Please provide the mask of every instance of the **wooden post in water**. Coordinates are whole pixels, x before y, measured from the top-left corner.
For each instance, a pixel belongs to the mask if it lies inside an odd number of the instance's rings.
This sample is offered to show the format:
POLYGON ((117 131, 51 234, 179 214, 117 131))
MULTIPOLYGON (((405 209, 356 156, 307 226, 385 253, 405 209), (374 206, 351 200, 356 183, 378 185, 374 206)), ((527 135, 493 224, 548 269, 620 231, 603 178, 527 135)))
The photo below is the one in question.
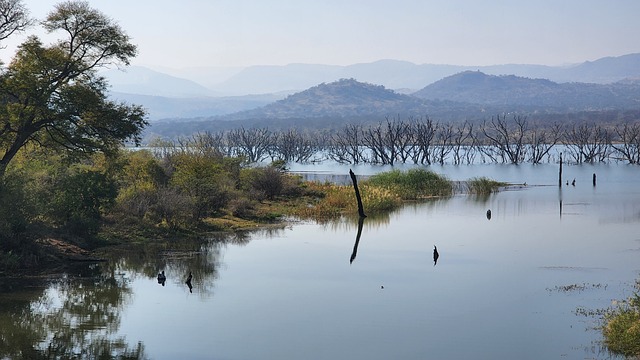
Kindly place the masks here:
POLYGON ((360 194, 357 183, 357 180, 355 175, 351 169, 350 168, 349 172, 354 188, 357 201, 358 209, 359 216, 362 218, 366 217, 365 213, 364 212, 360 194))
POLYGON ((594 188, 596 185, 596 175, 597 174, 593 173, 592 181, 594 188))
POLYGON ((562 168, 563 162, 562 157, 562 153, 560 153, 560 157, 559 174, 559 187, 562 187, 562 168))

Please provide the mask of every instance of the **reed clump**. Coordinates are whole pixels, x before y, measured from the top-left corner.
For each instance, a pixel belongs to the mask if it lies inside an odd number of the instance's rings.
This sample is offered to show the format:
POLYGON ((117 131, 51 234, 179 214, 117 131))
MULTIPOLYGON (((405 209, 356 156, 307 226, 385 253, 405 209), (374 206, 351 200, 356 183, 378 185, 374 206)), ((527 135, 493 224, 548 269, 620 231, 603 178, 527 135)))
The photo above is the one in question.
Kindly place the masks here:
MULTIPOLYGON (((321 195, 313 197, 304 204, 304 206, 299 206, 294 210, 292 215, 304 218, 312 218, 316 219, 329 218, 334 218, 346 214, 358 214, 357 204, 355 193, 351 185, 338 185, 326 183, 309 183, 308 186, 310 192, 321 195)), ((367 213, 373 213, 387 211, 395 209, 402 205, 402 199, 396 194, 386 189, 363 183, 359 187, 364 208, 367 213)))
POLYGON ((507 186, 507 183, 501 182, 496 181, 485 177, 476 177, 468 180, 468 187, 469 193, 473 194, 482 195, 487 195, 498 191, 502 187, 507 186))
POLYGON ((382 188, 396 194, 403 200, 415 200, 436 197, 450 196, 453 192, 453 187, 450 181, 446 177, 424 169, 412 169, 405 172, 398 170, 394 170, 378 174, 371 177, 366 183, 371 186, 382 188))

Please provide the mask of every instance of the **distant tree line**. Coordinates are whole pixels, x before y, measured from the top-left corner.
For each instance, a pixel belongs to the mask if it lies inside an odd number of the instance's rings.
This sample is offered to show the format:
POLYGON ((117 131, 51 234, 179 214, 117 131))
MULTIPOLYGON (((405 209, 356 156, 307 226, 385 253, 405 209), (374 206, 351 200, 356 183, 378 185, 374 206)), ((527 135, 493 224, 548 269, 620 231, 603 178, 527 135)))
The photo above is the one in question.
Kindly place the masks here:
MULTIPOLYGON (((200 133, 176 140, 177 144, 204 144, 223 155, 242 158, 248 163, 276 161, 303 163, 331 160, 345 164, 356 164, 365 163, 387 165, 411 163, 423 165, 438 164, 508 163, 512 164, 554 162, 559 152, 565 152, 564 159, 577 164, 616 161, 640 165, 640 120, 630 120, 613 123, 587 122, 537 122, 524 115, 498 115, 481 122, 466 121, 462 123, 439 122, 428 117, 388 118, 378 123, 367 125, 348 123, 336 131, 311 130, 307 131, 292 129, 271 131, 267 128, 239 128, 225 131, 200 133)), ((157 141, 150 146, 159 145, 157 141)))

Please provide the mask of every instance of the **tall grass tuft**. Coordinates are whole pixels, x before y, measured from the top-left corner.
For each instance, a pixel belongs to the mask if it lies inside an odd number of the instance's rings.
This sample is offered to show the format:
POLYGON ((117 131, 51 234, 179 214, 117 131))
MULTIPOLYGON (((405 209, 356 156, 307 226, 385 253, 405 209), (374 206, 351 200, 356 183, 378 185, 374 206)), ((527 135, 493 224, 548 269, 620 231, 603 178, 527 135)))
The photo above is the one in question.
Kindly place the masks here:
POLYGON ((487 195, 497 191, 501 187, 508 185, 504 182, 500 182, 484 177, 476 177, 468 180, 469 193, 473 194, 482 195, 487 195))
MULTIPOLYGON (((306 206, 298 206, 294 211, 293 215, 304 218, 325 219, 335 218, 345 214, 357 214, 358 212, 356 199, 354 190, 351 185, 342 185, 314 183, 309 183, 309 187, 308 191, 317 194, 324 194, 321 196, 316 196, 314 201, 306 204, 306 206)), ((359 187, 365 213, 373 213, 392 210, 402 205, 402 199, 392 192, 388 190, 361 183, 359 187)))
POLYGON ((605 324, 602 329, 606 347, 612 352, 630 358, 640 358, 640 296, 636 293, 631 299, 615 309, 610 311, 605 317, 605 324))
POLYGON ((450 181, 445 177, 436 173, 422 169, 412 169, 405 172, 398 170, 394 170, 378 174, 371 177, 366 183, 371 186, 383 188, 396 194, 403 200, 414 200, 432 197, 451 196, 453 191, 453 187, 450 181))

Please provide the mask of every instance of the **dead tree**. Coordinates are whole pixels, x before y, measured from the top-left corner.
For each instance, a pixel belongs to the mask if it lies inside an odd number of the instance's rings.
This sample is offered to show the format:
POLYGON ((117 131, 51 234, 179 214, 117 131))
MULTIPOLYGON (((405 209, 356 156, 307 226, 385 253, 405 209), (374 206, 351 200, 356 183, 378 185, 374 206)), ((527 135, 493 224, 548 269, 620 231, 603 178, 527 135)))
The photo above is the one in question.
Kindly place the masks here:
POLYGON ((297 162, 301 163, 306 162, 315 155, 319 148, 318 141, 311 136, 304 133, 300 133, 295 129, 290 129, 286 131, 274 133, 273 138, 274 143, 270 148, 270 152, 272 159, 277 160, 275 159, 283 160, 287 162, 297 162))
POLYGON ((328 157, 339 163, 358 164, 365 161, 362 145, 362 130, 360 125, 354 124, 347 124, 342 130, 331 135, 328 151, 328 157))
POLYGON ((410 125, 410 131, 413 135, 413 144, 411 158, 415 164, 424 164, 431 165, 431 155, 430 151, 435 134, 435 127, 433 121, 428 117, 424 120, 417 120, 410 125))
POLYGON ((371 161, 374 163, 394 165, 397 160, 407 159, 400 156, 405 153, 406 149, 402 149, 408 142, 409 125, 398 119, 391 119, 387 118, 385 123, 379 123, 378 125, 372 126, 363 132, 363 143, 367 149, 371 152, 371 161))
POLYGON ((574 124, 569 130, 565 131, 563 141, 566 146, 567 150, 573 158, 575 162, 579 164, 585 162, 587 163, 602 162, 606 161, 611 151, 611 144, 609 131, 600 125, 592 124, 582 123, 578 125, 574 124))
POLYGON ((562 128, 560 124, 554 124, 548 128, 540 128, 536 126, 531 129, 527 134, 526 139, 529 148, 528 155, 529 161, 534 164, 538 164, 542 162, 545 156, 548 156, 552 148, 558 144, 562 137, 562 128))
POLYGON ((228 141, 236 156, 241 156, 245 158, 248 163, 254 163, 262 161, 266 159, 268 155, 268 150, 272 143, 272 139, 271 132, 266 128, 252 128, 246 129, 242 127, 238 129, 230 130, 227 134, 228 141))
MULTIPOLYGON (((618 136, 618 143, 612 143, 612 147, 616 152, 619 155, 618 158, 627 162, 630 164, 640 164, 640 123, 637 122, 632 124, 625 123, 621 125, 617 125, 615 128, 615 132, 618 136)), ((594 178, 595 180, 595 173, 594 178)))
POLYGON ((485 121, 480 129, 488 141, 488 145, 495 147, 498 151, 503 162, 508 162, 514 164, 519 164, 524 160, 525 148, 525 135, 528 129, 528 124, 526 116, 514 115, 512 125, 508 124, 506 119, 506 115, 492 117, 490 122, 485 121))
POLYGON ((353 185, 357 201, 358 209, 358 211, 360 218, 365 218, 366 216, 363 209, 363 206, 358 186, 356 177, 353 171, 350 168, 349 172, 353 185))
POLYGON ((473 129, 473 125, 466 121, 461 125, 459 125, 454 129, 452 139, 452 144, 453 162, 456 166, 462 163, 463 159, 469 159, 466 155, 473 151, 473 145, 474 139, 472 135, 473 129))
POLYGON ((450 152, 452 151, 453 147, 452 141, 453 137, 453 124, 439 124, 436 129, 434 142, 435 146, 431 147, 432 152, 431 156, 434 162, 436 162, 440 164, 444 164, 450 152))

